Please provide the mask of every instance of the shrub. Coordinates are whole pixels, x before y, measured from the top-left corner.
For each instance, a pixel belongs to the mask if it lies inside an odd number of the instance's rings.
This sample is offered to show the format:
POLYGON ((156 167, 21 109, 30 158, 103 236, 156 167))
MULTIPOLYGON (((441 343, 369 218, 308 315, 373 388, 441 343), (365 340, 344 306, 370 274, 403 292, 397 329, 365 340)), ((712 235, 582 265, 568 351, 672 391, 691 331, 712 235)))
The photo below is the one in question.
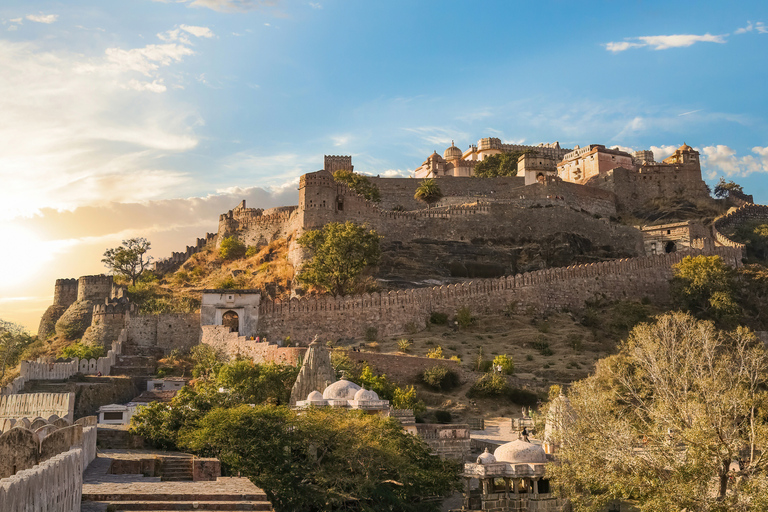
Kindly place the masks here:
POLYGON ((405 339, 401 339, 397 342, 398 350, 402 352, 407 352, 409 351, 412 344, 409 340, 405 339))
POLYGON ((430 323, 438 325, 446 325, 448 321, 448 315, 444 313, 438 312, 432 312, 429 319, 430 323))
POLYGON ((550 386, 548 393, 548 397, 549 401, 551 401, 558 397, 562 392, 562 389, 560 385, 555 384, 550 386))
POLYGON ((452 414, 448 411, 442 410, 438 410, 434 412, 437 423, 444 424, 451 423, 452 419, 452 414))
POLYGON ((497 397, 506 395, 509 391, 509 386, 505 377, 497 373, 486 373, 473 383, 473 384, 467 393, 468 398, 483 397, 497 397))
POLYGON ((377 340, 378 334, 378 329, 375 327, 368 327, 365 331, 365 341, 372 342, 377 340))
POLYGON ((367 344, 367 347, 372 351, 378 352, 380 348, 380 346, 378 342, 374 341, 367 344))
POLYGON ((100 345, 89 345, 78 342, 62 349, 58 357, 69 358, 90 359, 97 359, 105 355, 105 348, 100 345))
POLYGON ((529 355, 526 355, 526 360, 529 361, 533 361, 534 359, 532 355, 531 354, 527 354, 529 355))
POLYGON ((455 361, 458 363, 461 363, 461 358, 458 356, 454 355, 449 358, 450 360, 455 361))
POLYGON ((440 391, 449 391, 459 385, 459 377, 457 373, 442 365, 436 365, 424 370, 421 375, 422 382, 432 389, 440 391))
POLYGON ((500 368, 502 373, 507 374, 512 374, 514 370, 514 363, 512 357, 502 354, 504 355, 499 355, 494 358, 492 365, 494 368, 500 368))
POLYGON ((473 361, 472 367, 474 371, 485 372, 489 371, 493 363, 484 359, 483 355, 483 351, 482 347, 479 347, 478 352, 473 361))
POLYGON ((409 386, 405 388, 396 387, 393 392, 392 407, 395 409, 412 409, 415 415, 423 414, 426 410, 426 407, 423 401, 418 400, 414 386, 409 386))
POLYGON ((527 389, 523 388, 511 388, 508 393, 508 396, 510 400, 519 405, 532 406, 537 405, 539 398, 537 394, 527 389))
POLYGON ((238 284, 234 277, 229 275, 224 278, 220 280, 215 283, 215 288, 220 289, 238 289, 238 284))
POLYGON ((219 255, 221 259, 228 260, 232 260, 239 259, 245 256, 247 249, 244 243, 233 236, 224 238, 222 241, 219 250, 219 255))
POLYGON ((432 349, 427 352, 427 357, 430 358, 438 359, 442 359, 444 358, 443 351, 441 346, 439 346, 433 349, 432 349))
POLYGON ((550 347, 548 342, 543 336, 539 336, 533 344, 533 348, 539 351, 541 355, 548 356, 554 355, 550 347))
POLYGON ((461 328, 466 328, 470 326, 475 323, 475 318, 471 314, 470 310, 466 307, 462 307, 457 311, 456 316, 456 320, 461 328))
POLYGON ((245 257, 249 258, 255 256, 259 251, 258 247, 254 246, 248 246, 245 253, 245 257))

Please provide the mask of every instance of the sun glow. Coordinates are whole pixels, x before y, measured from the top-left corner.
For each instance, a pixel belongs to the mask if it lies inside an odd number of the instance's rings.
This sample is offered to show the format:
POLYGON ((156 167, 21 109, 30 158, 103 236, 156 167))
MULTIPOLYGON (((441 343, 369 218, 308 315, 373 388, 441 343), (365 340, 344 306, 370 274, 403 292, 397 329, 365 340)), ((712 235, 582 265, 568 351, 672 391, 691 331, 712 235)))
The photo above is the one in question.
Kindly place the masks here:
POLYGON ((69 241, 42 241, 36 234, 29 230, 8 223, 0 226, 0 240, 4 240, 4 250, 0 252, 0 289, 12 287, 35 279, 45 264, 51 262, 64 245, 68 245, 69 241))

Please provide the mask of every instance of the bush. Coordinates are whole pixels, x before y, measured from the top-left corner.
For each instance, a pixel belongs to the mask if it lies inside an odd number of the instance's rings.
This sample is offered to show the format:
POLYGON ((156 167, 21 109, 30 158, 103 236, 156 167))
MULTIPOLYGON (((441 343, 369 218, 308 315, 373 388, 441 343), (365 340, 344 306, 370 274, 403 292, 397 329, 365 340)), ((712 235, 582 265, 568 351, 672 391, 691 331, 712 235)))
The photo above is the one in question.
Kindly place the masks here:
POLYGON ((443 351, 441 346, 439 346, 435 348, 428 351, 426 357, 430 358, 439 359, 443 359, 444 357, 443 351))
POLYGON ((559 385, 555 384, 550 386, 548 393, 548 400, 551 401, 558 397, 562 392, 562 387, 559 385))
POLYGON ((512 357, 503 354, 495 357, 492 364, 493 368, 500 368, 502 373, 507 374, 512 374, 514 370, 514 363, 512 357))
POLYGON ((244 243, 233 236, 225 238, 222 240, 219 251, 220 258, 226 260, 232 260, 239 259, 245 256, 247 249, 244 243))
POLYGON ((409 351, 412 344, 409 340, 405 339, 401 339, 397 342, 398 350, 405 353, 409 351))
POLYGON ((448 321, 448 315, 444 313, 438 312, 432 312, 429 319, 430 323, 437 325, 446 325, 448 321))
POLYGON ((249 258, 255 256, 259 251, 258 247, 254 246, 248 246, 246 251, 245 253, 245 257, 249 258))
POLYGON ((537 394, 531 391, 524 388, 511 388, 508 393, 508 396, 511 401, 519 405, 529 406, 533 406, 537 405, 539 398, 537 394))
POLYGON ((531 354, 527 354, 529 355, 526 355, 526 361, 533 361, 534 359, 532 355, 531 354))
POLYGON ((454 355, 449 358, 449 359, 458 363, 461 363, 461 358, 458 356, 454 355))
POLYGON ((475 318, 471 314, 470 310, 466 307, 462 307, 457 311, 456 316, 456 320, 461 328, 466 328, 470 326, 475 323, 475 318))
POLYGON ((449 411, 441 410, 436 410, 435 413, 435 419, 437 423, 444 424, 451 423, 452 419, 452 415, 449 411))
POLYGON ((378 336, 378 329, 375 327, 368 327, 365 331, 365 341, 370 342, 376 341, 378 336))
POLYGON ((507 395, 509 392, 509 386, 505 377, 500 374, 494 372, 492 373, 487 373, 480 377, 471 387, 467 393, 467 397, 471 398, 482 397, 498 397, 507 395))
POLYGON ((459 385, 459 377, 457 373, 442 365, 437 365, 423 370, 421 377, 422 382, 432 389, 440 391, 449 391, 459 385))
POLYGON ((549 345, 549 342, 545 340, 544 336, 539 336, 533 344, 533 348, 539 351, 541 355, 548 356, 554 355, 549 345))
POLYGON ((418 400, 414 386, 409 386, 405 388, 395 387, 391 404, 394 409, 412 409, 415 415, 423 414, 426 410, 426 407, 423 401, 418 400))
POLYGON ((92 359, 97 359, 105 355, 105 348, 100 345, 89 345, 78 342, 62 349, 58 357, 67 358, 92 359))
POLYGON ((238 284, 234 277, 229 275, 215 283, 215 289, 238 289, 238 284))

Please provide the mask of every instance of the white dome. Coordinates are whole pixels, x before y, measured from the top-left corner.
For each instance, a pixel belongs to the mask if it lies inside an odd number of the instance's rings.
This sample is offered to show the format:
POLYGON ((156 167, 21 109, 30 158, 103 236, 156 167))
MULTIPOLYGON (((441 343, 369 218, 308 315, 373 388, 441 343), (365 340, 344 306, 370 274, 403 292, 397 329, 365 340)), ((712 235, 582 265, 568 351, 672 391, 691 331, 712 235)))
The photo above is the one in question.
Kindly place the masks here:
POLYGON ((344 379, 342 379, 333 383, 326 388, 323 393, 323 399, 328 400, 352 400, 357 392, 361 387, 354 383, 344 379))
POLYGON ((375 392, 371 390, 367 390, 363 388, 359 390, 355 393, 354 400, 357 401, 376 401, 380 400, 379 396, 375 392))
POLYGON ((317 391, 315 390, 308 394, 306 401, 313 402, 322 401, 323 399, 323 395, 317 391))
POLYGON ((519 439, 502 445, 495 450, 494 455, 497 461, 502 462, 506 462, 514 464, 520 464, 524 463, 531 464, 546 463, 547 461, 545 452, 541 446, 519 439))
POLYGON ((496 457, 488 451, 488 448, 486 447, 484 452, 478 457, 476 462, 479 464, 489 464, 496 463, 497 461, 496 457))

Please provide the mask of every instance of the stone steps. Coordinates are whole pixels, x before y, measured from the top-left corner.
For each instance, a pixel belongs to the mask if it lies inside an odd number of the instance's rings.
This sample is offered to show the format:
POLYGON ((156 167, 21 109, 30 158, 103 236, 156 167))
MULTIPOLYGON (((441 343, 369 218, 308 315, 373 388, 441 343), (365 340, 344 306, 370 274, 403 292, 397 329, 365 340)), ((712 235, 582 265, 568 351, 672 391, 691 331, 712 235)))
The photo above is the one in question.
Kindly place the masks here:
POLYGON ((207 501, 203 500, 185 501, 160 501, 150 500, 151 496, 146 499, 139 501, 130 501, 110 502, 112 509, 116 511, 139 511, 143 512, 174 511, 184 511, 188 510, 201 511, 269 511, 272 509, 270 503, 266 501, 232 500, 225 500, 207 501))
MULTIPOLYGON (((89 501, 127 502, 136 501, 173 502, 229 502, 236 501, 267 502, 266 494, 262 493, 196 493, 192 494, 183 492, 170 494, 157 493, 149 494, 128 492, 123 494, 119 492, 106 494, 98 493, 83 493, 82 499, 89 501)), ((215 481, 210 483, 215 485, 215 481)))
POLYGON ((191 458, 173 458, 167 457, 163 459, 162 472, 162 481, 189 481, 193 480, 193 464, 191 458))

